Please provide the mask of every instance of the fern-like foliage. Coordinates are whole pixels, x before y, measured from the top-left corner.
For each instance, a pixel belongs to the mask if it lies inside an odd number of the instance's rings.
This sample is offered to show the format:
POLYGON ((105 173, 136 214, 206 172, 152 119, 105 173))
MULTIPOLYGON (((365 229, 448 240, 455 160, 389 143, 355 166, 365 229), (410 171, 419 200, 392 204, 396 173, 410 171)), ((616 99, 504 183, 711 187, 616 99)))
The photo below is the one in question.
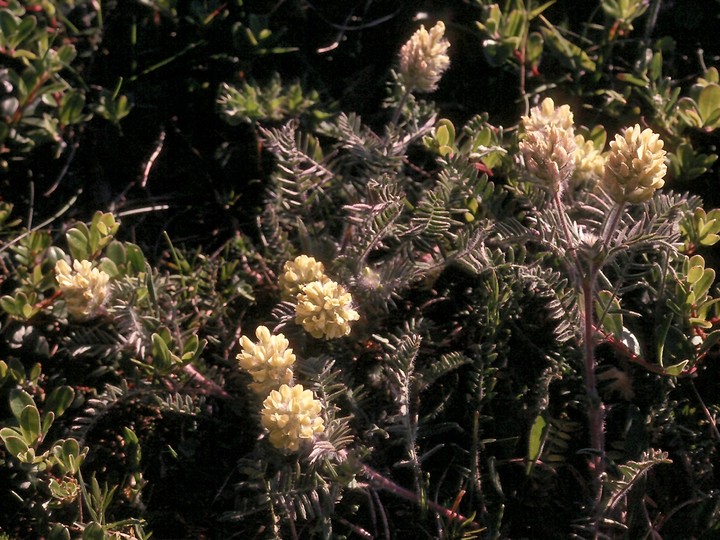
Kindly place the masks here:
POLYGON ((547 430, 540 458, 543 463, 555 468, 561 466, 566 463, 571 456, 570 453, 572 441, 577 439, 578 434, 582 426, 576 421, 571 420, 564 416, 549 417, 547 421, 547 430))
POLYGON ((577 294, 570 286, 567 278, 560 273, 547 268, 536 266, 527 267, 523 266, 517 266, 518 276, 525 286, 531 293, 544 301, 544 306, 547 311, 548 320, 552 321, 554 335, 559 344, 579 337, 581 329, 582 319, 579 307, 577 294))
POLYGON ((130 389, 127 381, 123 379, 118 387, 110 384, 106 385, 103 391, 96 396, 88 398, 80 415, 75 417, 70 424, 69 429, 73 436, 78 439, 80 445, 83 446, 88 435, 104 418, 113 408, 122 402, 143 393, 143 388, 138 388, 130 389))
POLYGON ((101 326, 88 326, 72 325, 68 330, 64 337, 64 343, 68 351, 73 357, 86 356, 92 358, 96 358, 100 357, 109 358, 124 348, 126 343, 126 338, 113 327, 101 326))
POLYGON ((139 278, 126 278, 113 284, 112 304, 108 309, 113 315, 116 328, 128 349, 139 358, 143 358, 146 354, 152 332, 159 324, 157 313, 152 304, 153 295, 148 292, 156 288, 154 282, 149 289, 146 285, 152 278, 148 276, 145 282, 140 282, 139 278))
POLYGON ((344 181, 358 189, 367 182, 368 178, 378 177, 384 174, 399 172, 402 166, 402 153, 388 153, 387 148, 383 140, 367 126, 362 123, 361 117, 354 113, 342 113, 331 122, 323 122, 318 129, 320 134, 333 139, 333 147, 335 151, 331 164, 332 168, 344 181))
POLYGON ((368 184, 363 203, 345 206, 344 210, 348 215, 348 221, 354 229, 353 236, 354 241, 349 244, 343 254, 343 263, 357 274, 366 263, 375 250, 391 250, 397 246, 398 237, 403 235, 407 227, 401 223, 405 201, 405 196, 397 183, 388 178, 384 178, 377 182, 372 181, 368 184))
POLYGON ((239 464, 239 471, 246 479, 237 486, 241 497, 236 511, 225 513, 224 520, 241 521, 252 515, 263 512, 269 518, 262 521, 272 525, 272 534, 274 538, 282 538, 286 536, 297 537, 297 531, 301 526, 307 533, 307 537, 333 539, 333 518, 335 514, 335 505, 341 500, 342 484, 325 480, 322 471, 328 461, 321 461, 307 469, 303 467, 297 462, 284 465, 274 472, 268 469, 268 465, 261 460, 242 459, 239 464))
POLYGON ((277 159, 277 165, 276 172, 274 177, 277 183, 275 195, 281 207, 287 210, 300 210, 310 217, 311 211, 315 206, 316 199, 323 196, 324 190, 332 180, 333 174, 324 164, 323 151, 316 137, 299 132, 297 122, 292 121, 279 128, 268 129, 260 128, 264 143, 277 159))
POLYGON ((187 416, 196 417, 202 414, 204 409, 206 400, 205 396, 194 397, 189 395, 184 395, 177 392, 164 396, 155 395, 155 401, 162 411, 171 412, 187 416))
POLYGON ((672 463, 672 460, 668 459, 668 452, 651 449, 644 453, 639 461, 631 461, 617 466, 618 476, 609 474, 605 484, 607 495, 606 511, 612 511, 627 496, 630 491, 637 483, 641 479, 648 473, 651 468, 659 464, 664 464, 672 463))

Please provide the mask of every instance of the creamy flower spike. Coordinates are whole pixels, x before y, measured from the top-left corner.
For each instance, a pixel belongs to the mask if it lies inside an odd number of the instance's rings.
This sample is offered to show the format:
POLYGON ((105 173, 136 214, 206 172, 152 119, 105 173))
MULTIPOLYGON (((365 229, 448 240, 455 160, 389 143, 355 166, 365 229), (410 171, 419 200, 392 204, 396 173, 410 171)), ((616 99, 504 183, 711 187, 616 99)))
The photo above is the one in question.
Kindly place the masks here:
POLYGON ((526 132, 540 130, 548 126, 555 126, 565 130, 574 130, 574 117, 569 105, 565 104, 557 108, 552 98, 545 98, 540 105, 531 109, 529 116, 523 116, 522 121, 526 132))
POLYGON ((292 261, 288 261, 284 264, 283 273, 279 279, 279 284, 283 299, 288 300, 294 300, 299 292, 301 287, 313 281, 327 281, 330 279, 325 275, 323 263, 318 261, 314 258, 306 255, 300 255, 292 261))
POLYGON ((528 132, 519 144, 520 150, 523 156, 526 170, 552 192, 559 192, 564 182, 573 175, 575 167, 575 159, 576 145, 572 130, 568 131, 556 126, 548 126, 541 130, 535 130, 528 132))
POLYGON ((568 105, 556 108, 552 98, 545 98, 539 107, 532 108, 529 116, 522 116, 523 125, 525 132, 520 141, 519 146, 526 170, 543 185, 552 192, 557 193, 562 189, 562 185, 571 177, 575 168, 575 159, 576 145, 573 124, 573 115, 568 105))
POLYGON ((256 330, 256 336, 258 341, 254 343, 246 336, 240 337, 240 344, 243 350, 236 357, 241 367, 251 375, 254 382, 249 385, 258 395, 266 395, 272 390, 276 389, 282 385, 290 383, 293 377, 292 366, 296 359, 291 348, 288 348, 289 342, 283 334, 273 335, 267 327, 259 326, 256 330))
POLYGON ((261 413, 261 424, 268 430, 271 443, 277 448, 293 452, 298 450, 301 440, 311 440, 315 435, 324 431, 324 422, 321 416, 322 406, 321 402, 315 399, 312 390, 305 390, 301 385, 289 386, 284 384, 277 390, 273 390, 263 402, 263 409, 261 413))
POLYGON ((85 260, 74 260, 72 269, 64 259, 56 261, 55 269, 56 279, 65 301, 68 314, 76 319, 85 319, 95 315, 106 299, 108 292, 109 275, 103 271, 93 267, 92 262, 85 260))
POLYGON ((400 72, 409 91, 416 90, 422 92, 431 92, 435 91, 444 71, 449 67, 450 61, 447 53, 450 43, 444 38, 445 24, 440 20, 429 32, 422 25, 402 47, 400 53, 400 72))
POLYGON ((664 185, 664 179, 667 169, 664 161, 666 152, 663 148, 664 143, 655 132, 649 129, 641 130, 638 124, 634 126, 626 128, 623 133, 615 136, 615 140, 610 143, 610 151, 605 163, 603 182, 604 187, 615 201, 619 203, 637 203, 645 201, 652 197, 653 193, 664 185))
POLYGON ((359 314, 352 308, 352 296, 338 283, 329 280, 325 282, 316 281, 303 286, 297 297, 296 314, 296 322, 315 338, 321 338, 332 339, 348 335, 351 330, 350 323, 359 319, 359 314))
POLYGON ((586 141, 582 135, 575 135, 576 146, 575 159, 575 169, 572 177, 573 183, 578 184, 592 182, 602 179, 604 173, 605 159, 601 152, 595 146, 591 140, 586 141))

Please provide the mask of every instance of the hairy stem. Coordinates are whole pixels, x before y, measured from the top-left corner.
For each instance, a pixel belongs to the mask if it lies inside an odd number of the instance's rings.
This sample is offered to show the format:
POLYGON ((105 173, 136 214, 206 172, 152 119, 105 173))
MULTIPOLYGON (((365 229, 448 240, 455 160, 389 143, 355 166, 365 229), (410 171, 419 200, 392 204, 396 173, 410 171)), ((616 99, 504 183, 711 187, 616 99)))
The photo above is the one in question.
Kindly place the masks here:
MULTIPOLYGON (((601 477, 604 470, 604 421, 605 409, 597 389, 594 335, 595 336, 593 299, 599 268, 593 260, 587 260, 587 267, 584 266, 574 244, 559 192, 555 192, 553 197, 553 201, 561 223, 562 231, 574 261, 577 277, 576 286, 582 291, 584 308, 583 313, 583 359, 585 390, 588 402, 587 409, 590 438, 590 447, 593 454, 590 460, 590 469, 592 476, 592 492, 595 505, 599 504, 602 493, 601 477)), ((614 207, 614 214, 610 215, 608 226, 602 238, 609 238, 617 224, 621 214, 622 205, 614 207)))
POLYGON ((585 390, 588 402, 587 410, 590 435, 590 446, 593 453, 590 462, 590 471, 592 475, 592 490, 595 507, 599 505, 602 494, 602 485, 601 478, 604 471, 604 425, 605 407, 598 393, 595 369, 596 365, 594 353, 593 296, 597 273, 595 269, 591 268, 583 280, 582 288, 584 307, 583 349, 585 390))
POLYGON ((388 139, 391 132, 396 128, 398 123, 404 107, 411 93, 411 89, 407 89, 404 93, 395 110, 388 130, 388 139))

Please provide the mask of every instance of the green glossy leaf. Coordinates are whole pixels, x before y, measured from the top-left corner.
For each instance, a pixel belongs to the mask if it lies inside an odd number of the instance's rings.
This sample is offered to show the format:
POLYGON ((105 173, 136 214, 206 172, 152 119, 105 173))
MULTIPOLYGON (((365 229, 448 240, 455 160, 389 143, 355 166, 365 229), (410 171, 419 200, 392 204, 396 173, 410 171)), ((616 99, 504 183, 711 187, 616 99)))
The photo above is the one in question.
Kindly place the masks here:
POLYGON ((534 465, 541 454, 545 439, 548 427, 545 419, 542 414, 537 416, 531 428, 528 443, 528 462, 526 472, 529 475, 534 465))
POLYGON ((700 115, 707 127, 715 127, 713 120, 717 120, 717 115, 720 111, 720 85, 714 84, 710 84, 702 89, 698 98, 698 107, 700 115))
POLYGON ((105 256, 112 261, 116 265, 124 265, 127 260, 127 251, 124 245, 120 241, 114 240, 105 248, 105 256))
POLYGON ((697 301, 701 301, 706 295, 710 287, 713 283, 715 279, 715 273, 714 269, 709 268, 705 269, 702 275, 693 285, 693 291, 697 299, 697 301))
POLYGON ((593 73, 596 69, 596 63, 589 57, 585 51, 562 36, 558 30, 550 25, 547 27, 540 28, 546 43, 559 55, 560 61, 567 67, 577 70, 580 68, 593 73))
POLYGON ((32 406, 35 407, 35 403, 32 397, 26 392, 20 389, 14 389, 10 391, 9 397, 10 407, 14 417, 19 420, 23 410, 28 406, 32 406))
POLYGON ((700 280, 704 274, 705 268, 704 270, 704 264, 702 265, 693 266, 688 270, 687 277, 687 283, 693 284, 700 280))
POLYGON ((555 4, 556 0, 550 0, 535 8, 529 12, 528 17, 529 20, 532 20, 542 13, 554 4, 555 4))
POLYGON ((665 374, 673 376, 679 376, 690 361, 686 360, 682 361, 682 362, 669 366, 665 368, 665 374))
POLYGON ((70 534, 67 528, 63 525, 58 523, 52 528, 46 540, 70 540, 70 534))
POLYGON ((703 318, 695 317, 690 317, 689 322, 692 326, 704 329, 708 329, 712 328, 712 323, 703 318))
POLYGON ((132 269, 135 273, 139 273, 145 271, 146 261, 141 249, 137 245, 130 243, 126 243, 125 246, 127 250, 128 260, 132 269))
POLYGON ((59 119, 62 126, 77 124, 84 120, 83 110, 85 105, 85 97, 80 93, 75 91, 71 91, 64 94, 61 102, 59 119))
POLYGON ((447 146, 450 139, 449 133, 447 127, 443 125, 437 128, 436 133, 436 140, 440 146, 447 146))
POLYGON ((9 435, 3 436, 0 431, 0 437, 3 441, 6 447, 10 454, 19 459, 21 455, 24 455, 28 450, 28 446, 21 436, 14 435, 9 435))
POLYGON ((630 73, 619 73, 617 76, 618 79, 622 81, 639 87, 644 88, 648 86, 648 82, 646 79, 640 78, 630 73))
POLYGON ((89 232, 85 224, 79 223, 65 234, 71 256, 77 260, 87 260, 89 256, 89 232))
POLYGON ((173 356, 169 349, 165 340, 157 333, 153 333, 151 337, 152 344, 153 366, 162 373, 170 369, 173 364, 173 356))
POLYGON ((43 416, 42 421, 41 435, 43 439, 47 434, 55 419, 55 414, 52 412, 48 412, 43 416))
MULTIPOLYGON (((10 47, 14 49, 21 45, 35 30, 37 25, 37 19, 33 16, 26 16, 21 21, 17 28, 15 33, 12 37, 10 47)), ((26 44, 26 48, 31 44, 26 44)))
POLYGON ((37 312, 37 311, 32 305, 28 304, 24 304, 21 308, 20 312, 21 314, 24 319, 31 319, 37 312))
POLYGON ((104 540, 105 536, 105 532, 103 526, 96 522, 92 522, 87 524, 83 532, 82 540, 104 540))
POLYGON ((38 410, 34 403, 32 405, 28 405, 22 410, 20 418, 20 428, 24 439, 29 446, 34 446, 38 441, 40 434, 40 415, 38 410))
POLYGON ((698 356, 701 356, 705 354, 720 341, 720 330, 716 330, 706 335, 704 340, 702 344, 698 350, 698 356))
POLYGON ((650 63, 648 67, 648 74, 650 79, 654 81, 658 80, 662 75, 662 69, 663 61, 662 52, 659 51, 654 54, 650 63))
POLYGON ((72 455, 77 457, 80 453, 79 444, 77 440, 72 438, 70 438, 63 441, 62 445, 63 451, 68 456, 72 455))
POLYGON ((60 47, 57 51, 57 57, 59 62, 67 66, 71 63, 74 59, 76 55, 76 49, 71 45, 67 44, 60 47))
POLYGON ((526 53, 525 60, 532 65, 536 65, 539 61, 543 52, 544 40, 541 33, 533 32, 528 35, 526 46, 526 53))
POLYGON ((7 10, 0 10, 0 38, 4 39, 7 45, 10 46, 10 40, 17 30, 18 24, 16 17, 7 10))
POLYGON ((0 298, 0 305, 1 309, 10 315, 17 316, 21 314, 16 302, 16 299, 7 295, 0 298))
POLYGON ((704 246, 711 246, 716 244, 720 238, 717 234, 711 233, 710 233, 703 236, 700 241, 700 244, 704 246))
POLYGON ((56 417, 61 416, 74 400, 75 392, 70 386, 61 386, 56 388, 51 392, 46 401, 44 407, 44 411, 49 411, 54 413, 56 417))

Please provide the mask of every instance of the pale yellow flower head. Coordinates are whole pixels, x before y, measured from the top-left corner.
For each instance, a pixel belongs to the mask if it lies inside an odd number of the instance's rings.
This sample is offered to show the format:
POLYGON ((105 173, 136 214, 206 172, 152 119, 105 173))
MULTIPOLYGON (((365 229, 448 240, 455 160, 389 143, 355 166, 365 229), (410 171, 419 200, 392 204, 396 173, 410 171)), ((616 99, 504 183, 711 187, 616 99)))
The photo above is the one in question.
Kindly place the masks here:
POLYGON ((594 182, 602 178, 604 173, 605 159, 601 152, 595 146, 591 140, 586 141, 582 135, 575 135, 576 146, 575 159, 575 168, 572 179, 575 184, 580 184, 594 182))
POLYGON ((431 92, 435 91, 444 71, 449 67, 450 61, 447 53, 450 43, 444 38, 445 24, 440 20, 429 32, 422 25, 402 47, 400 53, 400 72, 409 91, 416 90, 422 92, 431 92))
POLYGON ((293 452, 298 450, 301 440, 311 440, 315 435, 324 431, 324 421, 320 415, 322 411, 322 405, 320 401, 315 399, 312 390, 306 390, 300 385, 290 386, 283 384, 277 390, 273 390, 264 401, 261 416, 261 423, 269 432, 270 442, 277 448, 293 452))
POLYGON ((240 344, 243 350, 236 357, 241 367, 251 375, 254 381, 250 386, 258 395, 266 395, 272 390, 276 389, 282 385, 290 383, 293 377, 292 366, 296 359, 288 341, 283 334, 272 335, 267 327, 259 326, 256 330, 257 342, 253 342, 246 336, 240 337, 240 344))
POLYGON ((561 191, 561 187, 572 175, 575 168, 575 159, 576 145, 572 129, 566 130, 558 126, 549 125, 541 129, 528 131, 519 143, 519 147, 523 158, 526 171, 546 188, 555 193, 561 191))
POLYGON ((302 286, 314 281, 327 281, 330 279, 325 275, 323 263, 318 261, 314 258, 306 255, 300 255, 292 261, 287 261, 284 265, 282 274, 280 275, 279 282, 282 297, 286 300, 294 300, 299 292, 302 286))
POLYGON ((106 299, 108 292, 109 275, 103 271, 93 267, 92 262, 85 260, 74 260, 72 269, 65 260, 61 259, 56 262, 55 269, 56 279, 65 301, 68 314, 76 319, 85 319, 95 315, 106 299))
POLYGON ((635 126, 626 128, 623 133, 615 136, 615 140, 610 142, 610 151, 607 157, 604 170, 603 185, 614 200, 619 203, 623 202, 636 203, 645 201, 652 197, 653 193, 664 185, 664 177, 666 173, 664 142, 650 129, 641 130, 640 125, 635 126))
POLYGON ((568 104, 556 107, 553 99, 548 97, 543 100, 539 106, 533 107, 530 111, 530 116, 522 116, 522 122, 526 132, 542 129, 547 126, 556 126, 565 130, 574 130, 574 116, 568 104))
POLYGON ((338 283, 329 280, 325 282, 315 281, 303 286, 297 297, 296 314, 296 322, 315 338, 321 338, 332 339, 348 335, 351 331, 350 323, 359 319, 359 314, 352 308, 352 296, 338 283))

